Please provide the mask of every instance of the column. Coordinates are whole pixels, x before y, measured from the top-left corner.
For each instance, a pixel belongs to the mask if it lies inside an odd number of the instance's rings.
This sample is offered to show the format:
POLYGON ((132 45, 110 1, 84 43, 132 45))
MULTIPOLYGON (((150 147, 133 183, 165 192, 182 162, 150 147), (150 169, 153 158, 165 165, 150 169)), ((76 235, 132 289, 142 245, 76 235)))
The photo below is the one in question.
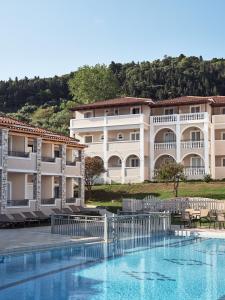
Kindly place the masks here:
POLYGON ((66 162, 66 145, 64 144, 62 145, 60 145, 60 149, 61 167, 61 172, 62 174, 59 178, 59 193, 61 200, 61 208, 64 208, 66 203, 66 178, 65 174, 66 162))
POLYGON ((145 160, 144 151, 144 124, 143 122, 140 126, 140 181, 143 182, 145 178, 144 169, 145 160))
POLYGON ((81 163, 81 176, 79 182, 79 192, 80 194, 79 193, 80 199, 80 205, 83 206, 85 205, 85 161, 84 150, 79 150, 79 155, 81 163))
POLYGON ((214 124, 211 124, 211 169, 210 167, 211 171, 211 175, 214 180, 216 178, 215 169, 216 165, 215 167, 215 129, 214 124))
POLYGON ((42 140, 41 138, 37 138, 35 141, 34 146, 34 151, 36 154, 36 173, 34 174, 33 191, 33 199, 36 200, 35 210, 40 210, 41 202, 41 165, 42 147, 42 140))
POLYGON ((149 156, 150 170, 150 180, 152 181, 154 178, 154 128, 153 121, 152 123, 153 118, 154 117, 150 116, 150 132, 149 141, 150 141, 149 145, 150 151, 149 150, 150 154, 149 156))
POLYGON ((124 158, 122 161, 121 168, 121 183, 124 184, 125 182, 125 166, 126 162, 124 158))
POLYGON ((8 130, 6 129, 1 129, 0 132, 0 144, 2 148, 1 158, 2 160, 2 169, 0 172, 0 213, 4 214, 6 212, 8 192, 8 180, 7 176, 8 160, 8 130))
POLYGON ((176 159, 177 163, 180 163, 181 161, 181 139, 180 124, 180 116, 178 113, 177 117, 176 128, 176 159))
POLYGON ((103 153, 104 167, 106 171, 104 174, 104 183, 107 183, 107 178, 108 162, 107 148, 108 144, 108 131, 106 125, 106 118, 107 118, 105 115, 104 119, 105 117, 105 125, 103 131, 104 136, 103 147, 103 153))
POLYGON ((209 124, 208 119, 208 114, 207 117, 205 113, 204 130, 203 129, 204 134, 204 152, 205 168, 205 174, 210 174, 209 167, 209 127, 208 129, 209 124))

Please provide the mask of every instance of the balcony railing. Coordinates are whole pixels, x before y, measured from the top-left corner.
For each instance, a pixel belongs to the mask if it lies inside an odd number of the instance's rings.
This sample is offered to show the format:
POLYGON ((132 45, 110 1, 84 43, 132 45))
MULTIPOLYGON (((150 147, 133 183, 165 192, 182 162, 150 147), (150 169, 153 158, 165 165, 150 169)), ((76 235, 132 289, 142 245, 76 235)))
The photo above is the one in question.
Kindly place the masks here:
POLYGON ((67 162, 66 160, 66 165, 71 166, 77 166, 75 165, 79 162, 81 162, 80 158, 76 157, 73 161, 68 160, 67 162))
POLYGON ((46 199, 41 199, 41 204, 44 205, 55 205, 55 198, 50 198, 46 199))
POLYGON ((30 152, 15 151, 8 151, 8 156, 20 157, 24 157, 25 158, 29 157, 30 153, 30 152))
POLYGON ((24 206, 29 206, 29 201, 28 199, 25 199, 21 200, 8 200, 7 202, 7 206, 10 207, 15 207, 19 206, 17 207, 21 206, 26 207, 24 206))
POLYGON ((164 123, 170 123, 183 122, 196 121, 203 120, 207 118, 208 114, 207 112, 202 112, 200 113, 193 113, 179 114, 167 115, 151 116, 151 123, 157 124, 164 123))
POLYGON ((185 167, 184 170, 184 174, 187 176, 195 176, 204 175, 206 174, 205 169, 205 167, 201 166, 199 167, 185 167))
POLYGON ((71 203, 76 203, 76 198, 67 198, 66 201, 66 203, 73 204, 71 203))
POLYGON ((41 159, 43 162, 55 162, 55 158, 54 157, 50 157, 42 156, 41 159))
POLYGON ((164 143, 155 143, 154 145, 154 149, 157 150, 163 150, 176 149, 176 142, 168 142, 164 143))
POLYGON ((188 149, 199 148, 203 148, 204 146, 204 141, 195 141, 189 140, 191 141, 182 141, 181 144, 181 148, 184 149, 188 149))

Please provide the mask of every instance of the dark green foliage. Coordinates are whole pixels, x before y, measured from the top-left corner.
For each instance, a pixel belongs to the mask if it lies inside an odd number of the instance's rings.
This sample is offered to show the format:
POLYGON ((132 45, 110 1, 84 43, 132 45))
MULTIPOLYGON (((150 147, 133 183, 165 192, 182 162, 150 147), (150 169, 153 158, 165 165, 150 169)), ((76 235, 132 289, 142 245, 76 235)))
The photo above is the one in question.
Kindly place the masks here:
POLYGON ((201 96, 220 95, 225 95, 225 59, 221 59, 203 60, 202 57, 187 57, 181 54, 179 57, 170 57, 166 56, 161 60, 149 61, 137 63, 133 62, 124 64, 112 62, 107 68, 105 65, 98 65, 94 67, 85 66, 70 74, 62 76, 56 76, 52 78, 42 78, 36 77, 32 79, 25 78, 21 80, 18 79, 5 81, 0 81, 0 112, 8 113, 21 120, 61 132, 68 133, 69 120, 70 116, 69 107, 74 106, 78 103, 86 103, 104 99, 120 95, 140 97, 148 97, 156 100, 176 97, 184 95, 197 95, 201 96), (69 91, 69 82, 70 82, 71 95, 69 91), (68 101, 73 97, 74 101, 68 101))

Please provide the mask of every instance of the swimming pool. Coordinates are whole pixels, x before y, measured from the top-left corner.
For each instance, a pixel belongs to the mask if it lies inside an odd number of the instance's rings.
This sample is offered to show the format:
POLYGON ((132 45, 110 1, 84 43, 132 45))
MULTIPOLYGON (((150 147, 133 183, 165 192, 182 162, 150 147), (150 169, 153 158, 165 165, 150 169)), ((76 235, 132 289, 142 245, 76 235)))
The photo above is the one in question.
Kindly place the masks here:
POLYGON ((145 238, 134 240, 129 240, 108 244, 98 243, 90 245, 80 245, 51 249, 35 252, 26 253, 22 255, 0 256, 0 300, 67 300, 94 300, 111 299, 122 300, 153 299, 180 299, 185 300, 202 299, 206 300, 225 299, 225 240, 219 239, 206 239, 190 237, 161 236, 159 237, 145 238))

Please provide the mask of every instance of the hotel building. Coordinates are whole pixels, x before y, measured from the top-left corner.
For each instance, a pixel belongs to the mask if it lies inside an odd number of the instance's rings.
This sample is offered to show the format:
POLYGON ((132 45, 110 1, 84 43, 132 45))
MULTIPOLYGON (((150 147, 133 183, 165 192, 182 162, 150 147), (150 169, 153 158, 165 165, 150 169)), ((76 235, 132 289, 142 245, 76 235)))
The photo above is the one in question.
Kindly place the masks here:
POLYGON ((18 211, 27 211, 42 210, 47 213, 51 213, 51 208, 62 208, 69 204, 82 205, 84 201, 84 145, 79 144, 76 140, 47 130, 35 127, 5 116, 0 114, 0 213, 14 213, 18 211))
POLYGON ((146 180, 153 180, 160 165, 167 160, 174 161, 184 164, 184 172, 188 179, 202 179, 206 174, 210 174, 213 179, 225 179, 225 96, 200 97, 196 96, 184 96, 178 98, 159 101, 143 98, 125 97, 97 102, 90 104, 76 106, 73 111, 73 118, 70 122, 70 131, 71 137, 75 137, 88 146, 85 150, 85 156, 96 156, 101 158, 107 171, 99 180, 109 183, 114 182, 128 183, 133 182, 142 182, 146 180))

